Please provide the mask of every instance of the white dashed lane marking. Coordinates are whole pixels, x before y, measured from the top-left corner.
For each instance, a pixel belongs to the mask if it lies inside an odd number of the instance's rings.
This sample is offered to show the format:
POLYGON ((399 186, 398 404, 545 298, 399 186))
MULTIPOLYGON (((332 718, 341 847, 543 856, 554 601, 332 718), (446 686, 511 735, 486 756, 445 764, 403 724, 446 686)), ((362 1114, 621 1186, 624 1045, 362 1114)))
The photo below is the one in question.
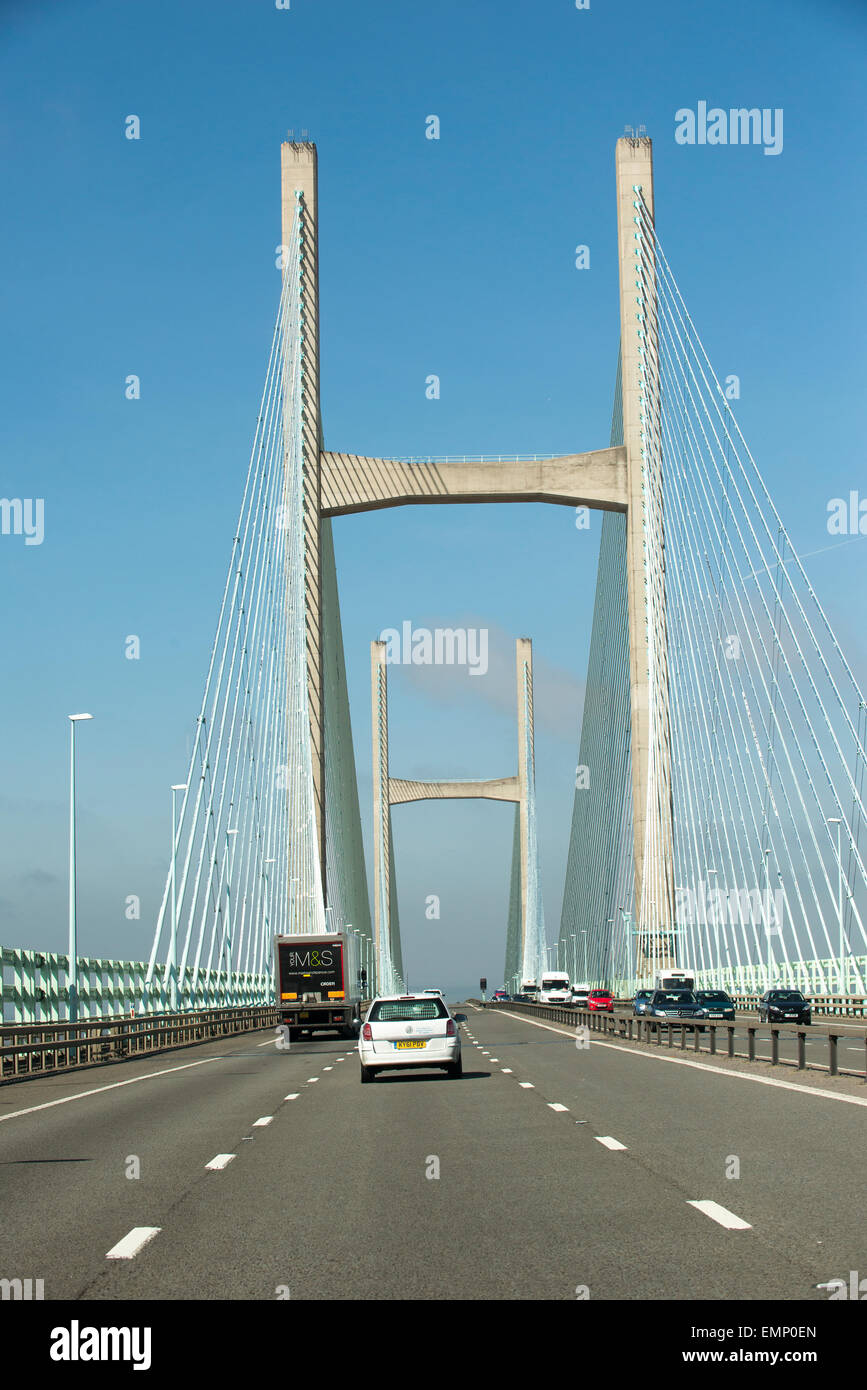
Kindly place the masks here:
POLYGON ((318 1081, 318 1077, 307 1078, 307 1084, 312 1084, 318 1081))
POLYGON ((160 1232, 161 1228, 153 1227, 135 1227, 126 1236, 106 1253, 106 1259, 132 1259, 160 1232))
POLYGON ((254 1122, 253 1127, 263 1127, 269 1125, 272 1121, 274 1116, 265 1116, 259 1118, 254 1122))
POLYGON ((563 1105, 559 1103, 550 1103, 549 1101, 548 1105, 552 1110, 560 1112, 565 1112, 569 1109, 563 1105))
POLYGON ((284 1097, 286 1101, 297 1099, 300 1093, 291 1093, 284 1097))
POLYGON ((512 1074, 512 1069, 508 1068, 501 1068, 501 1072, 505 1074, 512 1074))
POLYGON ((690 1200, 688 1204, 699 1210, 725 1228, 731 1230, 741 1230, 752 1229, 751 1225, 735 1215, 714 1201, 710 1200, 690 1200))
POLYGON ((625 1151, 628 1147, 610 1136, 595 1136, 598 1142, 611 1151, 625 1151))
POLYGON ((534 1087, 533 1083, 522 1082, 518 1084, 523 1088, 529 1089, 533 1089, 534 1087))
POLYGON ((226 1168, 230 1162, 234 1159, 235 1154, 217 1154, 206 1166, 206 1171, 219 1171, 226 1168))

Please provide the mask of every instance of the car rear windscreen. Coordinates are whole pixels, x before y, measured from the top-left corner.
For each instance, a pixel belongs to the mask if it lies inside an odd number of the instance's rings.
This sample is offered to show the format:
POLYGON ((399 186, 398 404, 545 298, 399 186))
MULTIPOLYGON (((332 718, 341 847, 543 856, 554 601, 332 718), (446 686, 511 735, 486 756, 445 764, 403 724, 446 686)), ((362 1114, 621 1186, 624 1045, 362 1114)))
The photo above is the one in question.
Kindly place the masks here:
POLYGON ((379 1001, 372 1005, 367 1022, 406 1022, 430 1020, 450 1017, 448 1011, 438 996, 427 999, 379 1001))

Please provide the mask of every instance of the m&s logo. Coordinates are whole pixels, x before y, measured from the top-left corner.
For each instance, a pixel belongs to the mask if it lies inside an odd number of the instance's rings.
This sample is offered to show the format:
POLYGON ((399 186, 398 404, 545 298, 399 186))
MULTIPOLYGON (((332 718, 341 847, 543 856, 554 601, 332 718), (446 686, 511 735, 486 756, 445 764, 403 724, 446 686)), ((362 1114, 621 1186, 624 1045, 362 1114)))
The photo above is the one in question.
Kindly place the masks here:
POLYGON ((296 950, 291 951, 289 957, 290 968, 299 971, 326 970, 333 969, 334 963, 333 948, 317 949, 308 948, 306 951, 296 950))

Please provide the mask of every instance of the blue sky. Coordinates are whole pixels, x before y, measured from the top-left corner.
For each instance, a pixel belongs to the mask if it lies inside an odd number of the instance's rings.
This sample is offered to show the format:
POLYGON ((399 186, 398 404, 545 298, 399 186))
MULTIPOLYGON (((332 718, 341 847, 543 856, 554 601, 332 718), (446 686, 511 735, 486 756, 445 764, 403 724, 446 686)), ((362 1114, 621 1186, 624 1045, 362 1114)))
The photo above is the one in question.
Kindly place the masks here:
MULTIPOLYGON (((563 452, 607 444, 618 336, 613 144, 629 123, 653 137, 658 233, 718 374, 740 376, 739 422, 856 671, 867 672, 867 640, 853 596, 865 590, 865 538, 844 545, 826 532, 827 500, 867 486, 860 442, 864 435, 864 178, 860 144, 867 22, 862 4, 735 0, 723 7, 599 0, 582 12, 567 0, 534 4, 317 0, 162 0, 0 4, 0 156, 3 166, 2 496, 46 499, 44 544, 1 535, 3 776, 0 788, 0 944, 65 949, 67 713, 94 712, 80 739, 80 940, 83 953, 146 957, 167 863, 169 784, 183 778, 256 416, 279 289, 279 142, 305 128, 319 146, 323 414, 327 447, 363 453, 563 452), (784 150, 677 145, 674 112, 698 104, 784 109, 784 150), (142 896, 142 921, 126 922, 122 906, 127 893, 142 896), (141 636, 141 660, 124 659, 126 635, 141 636), (141 117, 141 140, 123 138, 127 115, 141 117), (124 379, 141 376, 141 400, 125 400, 124 379), (575 269, 575 245, 590 246, 590 269, 575 269), (425 377, 441 377, 441 399, 425 399, 425 377), (427 115, 440 117, 441 139, 425 139, 427 115)), ((364 826, 370 822, 368 641, 399 624, 488 626, 497 660, 489 680, 391 672, 391 749, 395 775, 493 776, 514 770, 514 721, 508 706, 514 636, 533 636, 537 663, 539 828, 549 937, 559 919, 600 524, 579 533, 568 508, 507 507, 387 510, 334 524, 364 826)), ((512 818, 506 806, 456 803, 395 811, 404 954, 413 984, 500 983, 512 818), (441 921, 424 921, 426 894, 442 897, 441 921)))

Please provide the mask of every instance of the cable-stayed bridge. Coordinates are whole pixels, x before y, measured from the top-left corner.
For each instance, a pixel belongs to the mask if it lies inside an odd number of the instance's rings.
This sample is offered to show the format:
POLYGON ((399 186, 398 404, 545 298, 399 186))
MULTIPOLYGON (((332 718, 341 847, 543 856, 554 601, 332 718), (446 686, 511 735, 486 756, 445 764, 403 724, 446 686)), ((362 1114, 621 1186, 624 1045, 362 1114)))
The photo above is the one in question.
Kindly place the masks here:
POLYGON ((392 806, 425 797, 484 796, 516 803, 509 914, 503 928, 506 980, 537 979, 548 961, 537 847, 531 644, 519 643, 517 670, 517 767, 496 783, 412 783, 389 774, 384 655, 374 655, 375 863, 368 885, 348 698, 331 517, 391 506, 533 501, 604 511, 577 780, 556 957, 574 978, 628 992, 662 965, 689 964, 705 983, 747 993, 779 982, 818 992, 865 993, 867 882, 863 842, 866 702, 799 560, 703 347, 656 231, 651 141, 627 136, 616 143, 620 344, 609 445, 570 454, 461 459, 381 458, 325 450, 320 403, 317 154, 308 142, 282 145, 282 290, 258 418, 186 779, 173 825, 173 849, 149 960, 142 968, 135 1006, 144 1012, 270 1000, 273 934, 354 930, 373 986, 391 992, 404 986, 391 822, 392 806))

